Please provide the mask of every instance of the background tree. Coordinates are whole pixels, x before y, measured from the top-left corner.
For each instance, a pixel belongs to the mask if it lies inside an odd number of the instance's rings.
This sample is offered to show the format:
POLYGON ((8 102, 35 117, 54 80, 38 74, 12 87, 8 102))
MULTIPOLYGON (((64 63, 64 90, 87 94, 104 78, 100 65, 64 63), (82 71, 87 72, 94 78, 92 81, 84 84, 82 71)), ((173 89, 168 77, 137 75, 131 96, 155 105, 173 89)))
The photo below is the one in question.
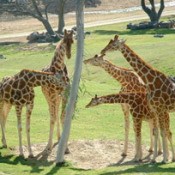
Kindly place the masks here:
MULTIPOLYGON (((16 16, 20 16, 24 15, 31 16, 35 18, 41 22, 49 35, 52 36, 56 36, 54 31, 49 21, 49 16, 48 14, 50 13, 58 15, 58 27, 57 31, 58 33, 62 33, 65 26, 65 23, 64 14, 67 13, 75 11, 76 7, 76 0, 14 0, 15 3, 9 3, 5 6, 3 8, 0 12, 1 15, 3 12, 8 12, 16 16)), ((96 7, 101 4, 101 0, 85 0, 85 7, 96 7)), ((12 1, 10 0, 0 0, 0 2, 5 1, 12 1)))
POLYGON ((55 34, 55 33, 50 23, 49 22, 48 18, 47 9, 49 4, 44 4, 42 0, 16 0, 16 7, 17 11, 21 12, 21 14, 28 15, 33 17, 37 19, 43 24, 49 35, 54 36, 55 34))
POLYGON ((151 23, 158 23, 160 19, 162 13, 165 7, 164 2, 164 0, 160 0, 160 6, 158 12, 156 11, 155 2, 154 0, 148 0, 150 4, 150 7, 146 6, 146 5, 145 1, 147 0, 141 0, 141 4, 142 8, 147 15, 149 16, 151 23))
MULTIPOLYGON (((71 12, 75 12, 76 8, 75 6, 76 2, 76 0, 54 0, 52 4, 50 3, 48 10, 49 13, 53 13, 58 15, 58 27, 57 31, 58 33, 62 33, 63 31, 63 27, 64 29, 65 23, 64 14, 71 12)), ((85 0, 85 6, 86 8, 90 7, 94 7, 94 8, 101 4, 101 0, 85 0)), ((50 0, 46 0, 48 1, 50 0)))

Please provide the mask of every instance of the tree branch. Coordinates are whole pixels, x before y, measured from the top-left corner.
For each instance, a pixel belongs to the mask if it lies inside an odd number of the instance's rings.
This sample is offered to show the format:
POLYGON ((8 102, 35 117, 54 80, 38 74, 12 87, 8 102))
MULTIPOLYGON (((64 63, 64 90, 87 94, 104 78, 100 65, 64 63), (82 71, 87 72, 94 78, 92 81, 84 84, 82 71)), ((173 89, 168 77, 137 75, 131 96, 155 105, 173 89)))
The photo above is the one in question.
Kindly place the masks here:
POLYGON ((143 10, 149 15, 151 12, 151 11, 145 4, 145 0, 141 0, 141 5, 143 10))
POLYGON ((158 19, 159 19, 165 7, 164 2, 164 0, 160 0, 160 8, 158 12, 158 19))
POLYGON ((43 18, 42 13, 41 13, 35 0, 31 0, 34 8, 36 12, 39 16, 43 18))

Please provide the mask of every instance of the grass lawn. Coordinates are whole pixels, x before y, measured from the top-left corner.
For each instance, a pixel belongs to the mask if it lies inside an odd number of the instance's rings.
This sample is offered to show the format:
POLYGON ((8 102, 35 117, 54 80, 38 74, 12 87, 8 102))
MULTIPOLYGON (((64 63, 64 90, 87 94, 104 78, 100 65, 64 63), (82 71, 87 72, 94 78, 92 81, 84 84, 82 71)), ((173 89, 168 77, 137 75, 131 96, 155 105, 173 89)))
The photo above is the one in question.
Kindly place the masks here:
MULTIPOLYGON (((120 105, 102 105, 94 108, 86 109, 85 106, 95 94, 101 95, 105 95, 117 92, 120 88, 120 84, 113 79, 102 69, 88 65, 83 65, 83 70, 81 80, 77 105, 72 124, 70 140, 89 139, 113 139, 124 140, 124 127, 123 116, 120 105)), ((127 39, 126 43, 138 54, 154 67, 168 75, 175 75, 175 30, 152 30, 132 31, 126 30, 126 23, 119 24, 90 28, 86 30, 91 31, 91 35, 85 39, 85 46, 84 59, 90 58, 101 51, 101 50, 115 34, 119 34, 121 38, 127 39), (158 33, 164 34, 164 38, 155 38, 153 34, 158 33)), ((159 175, 163 174, 167 175, 175 173, 175 163, 161 164, 128 165, 108 167, 100 170, 84 170, 73 167, 69 161, 64 167, 55 167, 54 162, 47 162, 49 161, 40 162, 33 160, 27 160, 14 155, 10 149, 0 149, 0 174, 24 174, 48 174, 71 175, 84 175, 88 174, 93 175, 99 174, 102 175, 133 174, 148 174, 159 175)), ((43 67, 50 63, 54 50, 53 46, 37 46, 29 44, 20 44, 16 45, 0 46, 0 53, 5 55, 8 59, 0 60, 0 77, 9 76, 14 74, 25 68, 40 70, 43 67)), ((32 143, 38 143, 47 142, 49 130, 49 118, 48 107, 39 87, 34 89, 36 93, 35 106, 31 120, 31 139, 32 143)), ((16 124, 16 118, 14 109, 12 109, 9 115, 6 127, 7 139, 8 146, 11 147, 18 146, 18 138, 16 124)), ((106 59, 108 59, 117 65, 129 68, 129 65, 122 56, 120 52, 116 52, 106 55, 106 59)), ((74 44, 73 51, 73 55, 71 60, 66 60, 70 76, 72 79, 76 49, 74 44)), ((143 144, 149 144, 149 134, 147 124, 144 124, 142 133, 143 137, 143 144)), ((171 127, 174 139, 175 131, 175 116, 172 112, 171 117, 171 127)), ((25 110, 23 113, 23 144, 26 144, 25 125, 25 110)), ((129 138, 131 142, 134 142, 134 135, 132 129, 129 138)), ((54 138, 56 141, 56 133, 54 138)))

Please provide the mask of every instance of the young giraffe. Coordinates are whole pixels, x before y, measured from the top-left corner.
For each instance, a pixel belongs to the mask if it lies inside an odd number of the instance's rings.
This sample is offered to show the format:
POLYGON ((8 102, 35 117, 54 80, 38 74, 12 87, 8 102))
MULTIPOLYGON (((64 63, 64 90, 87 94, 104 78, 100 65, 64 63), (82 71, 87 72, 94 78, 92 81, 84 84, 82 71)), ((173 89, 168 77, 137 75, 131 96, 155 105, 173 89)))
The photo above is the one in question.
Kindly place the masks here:
MULTIPOLYGON (((44 86, 42 86, 42 91, 46 99, 49 106, 50 118, 50 130, 48 143, 46 147, 46 150, 50 150, 52 149, 53 141, 53 134, 55 122, 57 121, 57 135, 58 141, 60 138, 60 122, 58 116, 58 111, 60 102, 62 99, 62 110, 61 119, 62 127, 63 125, 65 113, 65 107, 67 102, 69 87, 71 86, 67 86, 67 89, 63 92, 65 92, 63 97, 59 96, 62 92, 62 86, 60 89, 52 87, 48 88, 44 86)), ((64 79, 66 83, 69 83, 69 81, 67 69, 65 64, 64 62, 65 56, 66 54, 67 58, 71 58, 71 47, 73 43, 73 31, 70 31, 64 30, 64 36, 62 40, 60 41, 56 47, 54 55, 51 62, 47 67, 42 69, 42 71, 47 72, 51 72, 56 73, 54 72, 61 73, 64 77, 64 79)))
MULTIPOLYGON (((122 87, 121 88, 120 92, 140 92, 145 93, 146 91, 146 87, 143 82, 136 74, 134 71, 116 66, 107 60, 103 58, 106 55, 104 54, 100 55, 96 55, 93 57, 87 60, 84 60, 85 65, 86 64, 90 64, 96 66, 102 67, 105 71, 120 83, 122 87)), ((122 154, 122 156, 126 156, 127 154, 128 143, 129 127, 129 108, 130 108, 128 104, 123 104, 124 103, 121 104, 124 115, 125 125, 125 137, 124 150, 122 154)), ((150 128, 150 132, 151 144, 149 151, 152 152, 153 148, 153 140, 152 135, 153 137, 152 130, 152 125, 149 121, 150 128)), ((159 155, 161 152, 161 146, 159 143, 159 155)))
POLYGON ((44 86, 50 88, 52 87, 57 88, 64 90, 66 85, 61 74, 45 73, 44 72, 31 70, 30 70, 24 69, 20 71, 20 72, 13 76, 4 78, 0 84, 0 120, 2 132, 2 141, 3 147, 7 147, 5 135, 5 127, 7 116, 13 104, 15 107, 17 118, 18 127, 19 145, 19 151, 21 156, 23 156, 22 141, 22 136, 21 131, 22 133, 21 117, 22 109, 25 105, 26 107, 26 125, 27 141, 28 145, 29 157, 33 157, 33 154, 31 149, 30 136, 30 118, 34 105, 34 87, 39 86, 44 86))
MULTIPOLYGON (((123 55, 125 58, 144 82, 146 86, 148 94, 147 97, 148 100, 151 108, 157 116, 159 120, 159 124, 161 132, 163 148, 163 162, 167 162, 168 158, 168 153, 167 136, 169 140, 172 148, 172 145, 172 134, 169 129, 170 125, 169 120, 169 112, 170 112, 175 110, 175 85, 170 78, 169 79, 166 75, 159 71, 153 68, 148 64, 141 58, 130 48, 125 43, 123 40, 119 40, 117 35, 115 35, 114 40, 111 40, 107 45, 101 52, 102 53, 106 53, 107 51, 111 51, 120 50, 123 55)), ((173 159, 174 162, 175 160, 174 150, 172 149, 173 159)), ((154 131, 157 132, 159 131, 154 131)))
MULTIPOLYGON (((130 105, 130 111, 133 117, 133 121, 135 136, 135 156, 134 160, 136 161, 140 161, 142 160, 142 156, 141 137, 141 132, 142 122, 143 120, 148 121, 152 124, 153 131, 154 130, 158 128, 158 122, 156 116, 154 116, 154 113, 150 110, 146 96, 146 93, 128 92, 122 92, 118 94, 113 94, 99 97, 95 96, 95 98, 92 98, 88 105, 86 105, 87 108, 90 107, 96 106, 102 104, 125 103, 130 105)), ((156 144, 156 140, 158 139, 157 135, 154 135, 154 149, 155 151, 157 146, 156 144)), ((154 150, 153 160, 157 155, 157 154, 154 150)))

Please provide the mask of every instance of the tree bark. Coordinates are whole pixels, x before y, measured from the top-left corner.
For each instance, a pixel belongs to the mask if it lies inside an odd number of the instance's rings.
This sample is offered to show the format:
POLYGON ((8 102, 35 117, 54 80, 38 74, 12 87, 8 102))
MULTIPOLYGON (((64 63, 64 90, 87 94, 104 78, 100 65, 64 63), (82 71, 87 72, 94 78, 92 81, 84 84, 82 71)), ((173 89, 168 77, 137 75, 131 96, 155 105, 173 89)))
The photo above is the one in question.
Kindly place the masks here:
POLYGON ((38 3, 37 5, 36 0, 31 0, 30 3, 31 7, 32 5, 32 10, 29 5, 28 7, 25 3, 25 5, 21 5, 20 2, 16 1, 16 7, 18 11, 26 15, 29 15, 37 19, 41 22, 42 22, 43 25, 50 36, 54 36, 55 34, 55 32, 54 32, 52 27, 47 18, 47 14, 46 17, 46 18, 43 16, 38 7, 38 3))
POLYGON ((83 56, 84 46, 84 11, 83 13, 84 0, 77 0, 76 3, 77 8, 76 12, 76 16, 77 34, 77 53, 76 57, 75 70, 73 78, 73 81, 71 89, 70 96, 67 107, 66 108, 66 113, 64 125, 62 135, 59 144, 57 152, 56 161, 56 165, 58 165, 58 166, 64 162, 64 154, 67 147, 67 144, 70 133, 71 123, 72 117, 74 112, 77 99, 78 91, 79 84, 81 75, 82 67, 83 56))
POLYGON ((160 19, 160 18, 165 6, 164 5, 164 0, 160 0, 160 7, 158 11, 159 12, 156 12, 155 3, 155 1, 153 0, 149 0, 151 6, 150 8, 146 6, 145 1, 146 0, 141 0, 141 4, 142 8, 144 11, 149 17, 151 22, 154 23, 158 23, 160 19))
POLYGON ((57 29, 58 33, 61 33, 62 35, 65 24, 64 17, 64 9, 66 0, 59 0, 58 7, 58 12, 59 10, 58 15, 58 31, 57 29))

